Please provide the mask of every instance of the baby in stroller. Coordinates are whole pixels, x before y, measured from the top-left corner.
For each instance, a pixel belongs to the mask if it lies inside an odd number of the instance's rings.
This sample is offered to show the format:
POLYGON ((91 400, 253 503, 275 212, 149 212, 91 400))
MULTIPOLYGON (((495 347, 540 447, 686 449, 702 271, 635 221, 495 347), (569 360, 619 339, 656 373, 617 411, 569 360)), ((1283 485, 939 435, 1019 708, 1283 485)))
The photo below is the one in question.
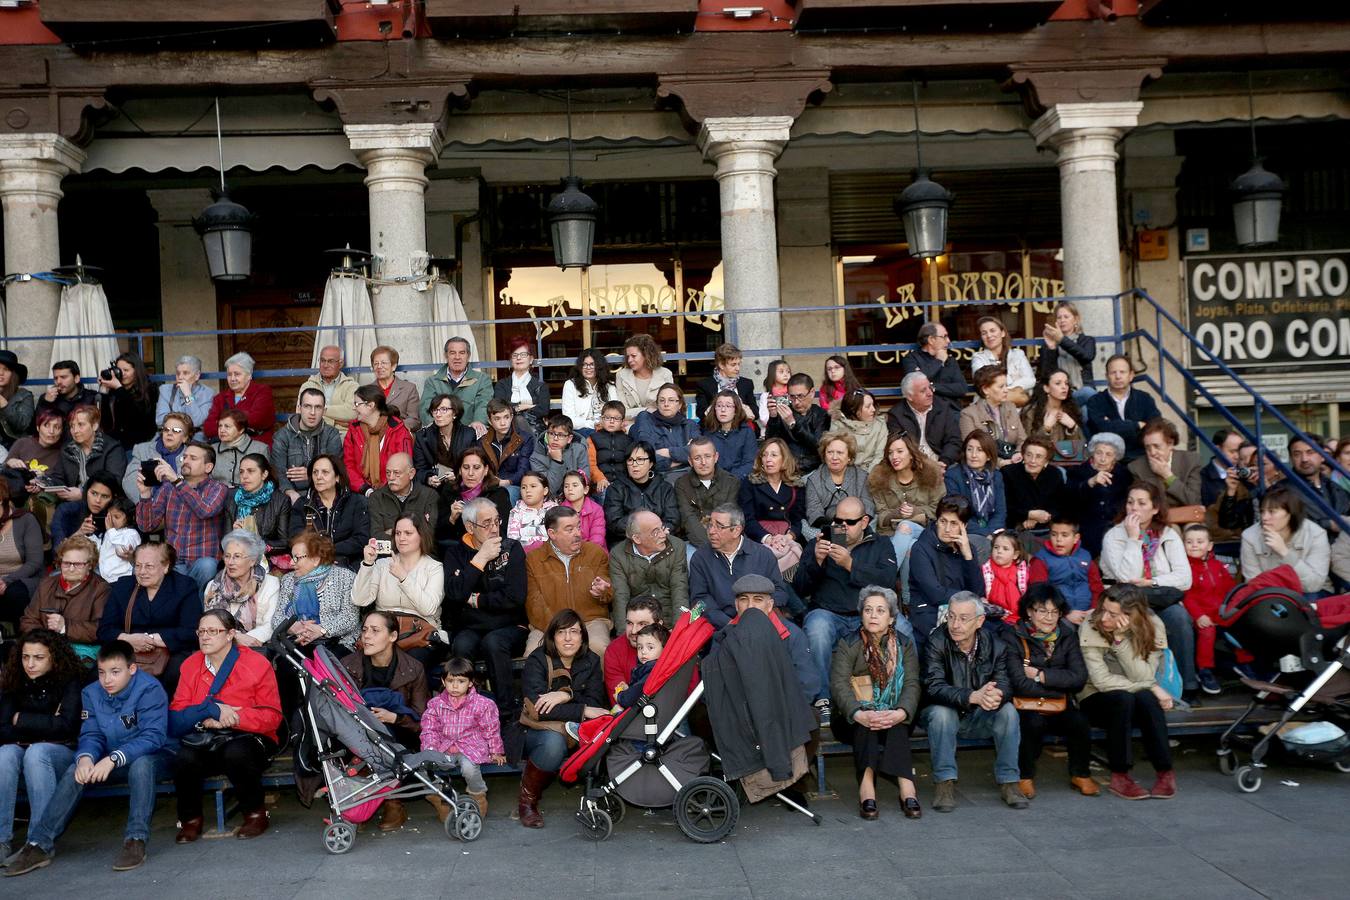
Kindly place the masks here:
MULTIPOLYGON (((611 714, 582 722, 569 722, 565 724, 566 733, 583 747, 587 747, 602 734, 615 716, 637 703, 643 695, 646 683, 672 631, 664 625, 654 623, 644 627, 636 635, 636 653, 638 663, 630 674, 628 682, 617 686, 615 692, 615 705, 611 710, 611 714)), ((636 749, 645 749, 641 744, 636 749)))

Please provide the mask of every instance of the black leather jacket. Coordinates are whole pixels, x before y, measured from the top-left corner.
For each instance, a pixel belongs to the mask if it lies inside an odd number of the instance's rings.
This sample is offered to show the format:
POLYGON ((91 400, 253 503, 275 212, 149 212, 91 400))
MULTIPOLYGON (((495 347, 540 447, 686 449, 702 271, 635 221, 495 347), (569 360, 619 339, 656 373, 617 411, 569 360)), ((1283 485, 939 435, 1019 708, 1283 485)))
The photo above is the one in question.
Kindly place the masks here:
POLYGON ((992 680, 1002 692, 1006 703, 1011 701, 1012 693, 1007 659, 1008 647, 1003 641, 994 638, 984 629, 977 630, 975 651, 971 657, 967 656, 950 636, 944 625, 933 631, 926 645, 923 663, 923 692, 925 705, 936 704, 952 707, 965 717, 972 709, 968 696, 992 680))

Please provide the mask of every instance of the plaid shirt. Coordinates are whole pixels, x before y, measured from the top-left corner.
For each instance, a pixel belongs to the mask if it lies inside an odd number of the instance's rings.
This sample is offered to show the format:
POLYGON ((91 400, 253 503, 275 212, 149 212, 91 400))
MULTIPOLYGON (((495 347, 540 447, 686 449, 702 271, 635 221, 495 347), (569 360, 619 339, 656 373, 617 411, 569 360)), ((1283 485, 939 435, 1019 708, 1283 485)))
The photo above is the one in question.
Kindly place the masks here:
POLYGON ((223 531, 222 513, 229 488, 220 481, 207 477, 194 488, 183 479, 174 484, 157 486, 151 499, 138 501, 136 509, 136 524, 144 533, 164 529, 166 540, 176 549, 180 562, 189 563, 201 558, 216 558, 223 531))
POLYGON ((435 750, 445 753, 461 753, 477 764, 483 764, 495 755, 505 755, 500 732, 499 714, 496 704, 472 688, 456 709, 447 693, 441 692, 428 702, 421 720, 421 744, 423 750, 435 750))

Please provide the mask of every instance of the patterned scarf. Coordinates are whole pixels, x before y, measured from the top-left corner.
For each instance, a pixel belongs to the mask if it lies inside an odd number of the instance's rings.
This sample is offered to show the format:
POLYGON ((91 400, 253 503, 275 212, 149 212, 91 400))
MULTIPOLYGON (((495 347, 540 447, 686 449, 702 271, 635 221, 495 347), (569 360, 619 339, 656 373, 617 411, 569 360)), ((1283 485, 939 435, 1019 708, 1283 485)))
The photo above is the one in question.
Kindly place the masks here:
POLYGON ((233 497, 238 519, 244 519, 252 515, 255 510, 268 504, 274 495, 274 483, 269 479, 256 491, 248 492, 241 486, 235 489, 233 497))
POLYGON ((993 478, 994 470, 991 468, 975 470, 963 462, 962 467, 970 483, 972 512, 975 518, 986 521, 993 513, 995 504, 993 478))
POLYGON ((1141 551, 1143 563, 1143 579, 1149 579, 1153 578, 1152 567, 1152 561, 1160 545, 1160 533, 1152 528, 1141 534, 1141 551))
POLYGON ((316 622, 320 621, 320 602, 318 596, 319 588, 330 572, 331 565, 320 565, 307 575, 300 576, 296 583, 293 599, 287 610, 303 620, 316 622))
POLYGON ((236 619, 241 631, 251 631, 257 624, 257 591, 267 574, 267 567, 259 561, 240 582, 232 578, 223 569, 214 581, 215 592, 206 608, 211 609, 220 608, 229 611, 236 619))
POLYGON ((903 664, 898 644, 898 639, 893 629, 888 629, 884 640, 873 638, 864 628, 860 628, 860 634, 864 649, 868 670, 873 686, 872 700, 861 704, 861 709, 886 711, 898 709, 904 674, 903 664))
POLYGON ((720 370, 714 369, 713 374, 718 392, 727 391, 735 391, 738 379, 738 377, 730 377, 723 375, 720 370))

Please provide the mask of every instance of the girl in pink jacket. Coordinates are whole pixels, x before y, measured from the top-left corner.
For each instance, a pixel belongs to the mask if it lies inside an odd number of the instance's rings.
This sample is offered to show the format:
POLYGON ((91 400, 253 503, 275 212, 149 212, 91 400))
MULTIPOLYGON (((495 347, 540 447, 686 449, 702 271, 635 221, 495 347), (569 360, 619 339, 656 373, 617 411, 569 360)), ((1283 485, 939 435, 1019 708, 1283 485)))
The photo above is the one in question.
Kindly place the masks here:
POLYGON ((588 496, 589 480, 585 472, 578 471, 566 473, 563 480, 560 503, 571 507, 579 513, 582 536, 585 541, 596 544, 607 551, 605 519, 602 507, 588 496))
MULTIPOLYGON (((463 657, 453 657, 445 663, 444 691, 429 700, 421 719, 421 744, 423 750, 435 750, 446 754, 459 769, 466 781, 468 794, 477 804, 483 816, 487 815, 487 787, 479 768, 488 761, 501 766, 506 760, 500 729, 499 711, 495 703, 477 692, 472 680, 473 664, 463 657)), ((449 807, 433 794, 430 799, 442 822, 448 817, 449 807)))

